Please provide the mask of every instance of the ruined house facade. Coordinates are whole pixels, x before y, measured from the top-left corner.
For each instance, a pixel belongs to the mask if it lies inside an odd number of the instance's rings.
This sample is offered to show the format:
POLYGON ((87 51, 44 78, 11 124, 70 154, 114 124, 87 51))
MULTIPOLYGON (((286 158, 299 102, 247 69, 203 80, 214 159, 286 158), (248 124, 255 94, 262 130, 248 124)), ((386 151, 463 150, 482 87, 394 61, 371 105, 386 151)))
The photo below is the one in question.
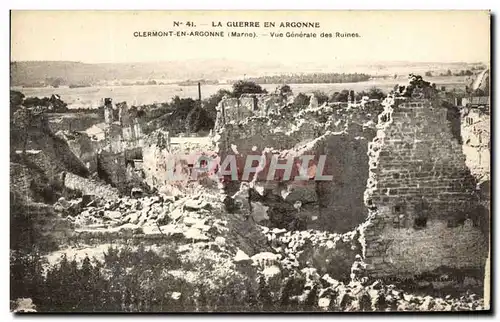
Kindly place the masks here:
MULTIPOLYGON (((273 223, 281 228, 297 229, 289 220, 294 221, 298 216, 305 224, 299 228, 328 230, 334 232, 346 232, 355 228, 365 220, 367 211, 363 204, 363 198, 368 172, 368 160, 367 151, 368 143, 374 136, 370 113, 325 106, 318 106, 304 109, 286 116, 283 112, 266 116, 253 116, 241 121, 228 123, 218 131, 217 143, 219 156, 223 160, 229 155, 235 156, 239 180, 227 180, 225 187, 229 195, 235 193, 242 181, 254 181, 261 193, 252 193, 252 202, 261 203, 270 208, 268 213, 273 223), (333 176, 333 180, 321 181, 309 180, 305 181, 283 180, 280 176, 284 171, 279 169, 275 178, 268 180, 268 172, 272 155, 277 155, 281 163, 285 163, 290 156, 312 155, 308 171, 314 174, 320 155, 326 155, 326 161, 323 174, 333 176), (254 180, 253 173, 246 179, 242 178, 248 155, 264 155, 266 162, 254 180), (297 202, 301 203, 300 210, 294 206, 297 202)), ((293 177, 296 169, 292 170, 293 177)))
POLYGON ((490 166, 490 115, 489 110, 487 110, 476 108, 466 108, 462 108, 461 132, 463 140, 463 149, 466 156, 466 161, 474 176, 481 181, 485 180, 489 180, 490 166))
POLYGON ((109 183, 117 187, 124 188, 131 184, 138 184, 142 178, 134 172, 135 164, 134 160, 142 160, 142 147, 144 143, 144 137, 139 119, 132 114, 128 108, 126 102, 118 103, 114 106, 110 98, 104 98, 104 119, 105 123, 103 144, 97 155, 97 168, 99 176, 109 183))
POLYGON ((142 150, 142 171, 144 174, 144 180, 150 188, 156 188, 161 192, 172 193, 167 189, 176 189, 195 179, 199 179, 205 174, 201 174, 197 177, 193 175, 194 171, 204 157, 212 159, 216 158, 216 154, 213 150, 211 141, 207 138, 190 137, 171 137, 168 131, 157 130, 145 138, 142 150))
POLYGON ((121 152, 126 150, 137 149, 141 147, 143 138, 142 128, 138 118, 131 116, 126 102, 117 103, 115 109, 110 99, 105 99, 104 113, 105 117, 105 122, 108 127, 105 132, 106 147, 105 149, 110 152, 121 152))
POLYGON ((413 276, 445 268, 481 270, 484 266, 488 249, 487 212, 480 207, 476 193, 476 181, 467 166, 461 143, 452 134, 447 117, 447 109, 441 108, 439 102, 427 99, 417 99, 389 97, 384 102, 385 108, 379 119, 377 137, 369 144, 369 177, 365 194, 365 203, 370 213, 364 232, 365 244, 364 256, 372 276, 413 276))
POLYGON ((286 104, 286 98, 278 94, 243 94, 238 98, 232 98, 224 97, 219 103, 217 107, 217 119, 215 127, 216 131, 226 124, 233 122, 241 121, 250 116, 266 116, 271 113, 278 113, 280 107, 286 104))
POLYGON ((145 180, 148 185, 152 187, 158 187, 159 185, 166 184, 167 180, 166 175, 167 170, 168 156, 170 153, 171 146, 169 133, 164 131, 158 130, 148 136, 142 149, 143 161, 143 170, 145 174, 145 180))

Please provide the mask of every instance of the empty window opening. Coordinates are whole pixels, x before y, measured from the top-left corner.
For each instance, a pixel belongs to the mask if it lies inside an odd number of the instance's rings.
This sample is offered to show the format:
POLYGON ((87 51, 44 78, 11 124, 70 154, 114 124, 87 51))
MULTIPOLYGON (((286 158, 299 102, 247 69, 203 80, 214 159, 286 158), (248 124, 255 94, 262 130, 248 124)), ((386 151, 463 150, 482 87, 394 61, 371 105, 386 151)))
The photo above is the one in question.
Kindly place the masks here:
POLYGON ((462 217, 460 218, 459 218, 455 220, 457 225, 458 227, 458 225, 462 226, 466 223, 464 222, 468 219, 466 217, 462 217))
POLYGON ((258 110, 258 101, 256 97, 254 95, 253 100, 253 110, 256 111, 258 110))
POLYGON ((427 223, 427 218, 423 217, 418 217, 414 219, 414 228, 417 229, 422 229, 426 227, 427 223))

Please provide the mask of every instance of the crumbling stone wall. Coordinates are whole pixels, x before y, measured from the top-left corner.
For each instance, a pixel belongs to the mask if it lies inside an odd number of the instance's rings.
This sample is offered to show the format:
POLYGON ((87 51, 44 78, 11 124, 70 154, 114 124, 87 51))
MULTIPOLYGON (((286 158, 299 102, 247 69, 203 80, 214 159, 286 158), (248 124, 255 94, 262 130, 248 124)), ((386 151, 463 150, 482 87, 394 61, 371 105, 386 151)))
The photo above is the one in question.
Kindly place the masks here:
MULTIPOLYGON (((366 220, 367 211, 363 204, 363 195, 368 175, 367 139, 353 134, 328 132, 305 146, 283 151, 279 154, 279 158, 283 160, 290 156, 312 155, 313 158, 308 167, 308 174, 315 176, 320 155, 326 155, 326 162, 322 174, 331 175, 334 179, 324 181, 308 180, 304 181, 282 180, 284 170, 277 170, 273 181, 267 181, 270 159, 270 155, 266 159, 266 164, 258 176, 256 181, 262 191, 260 195, 255 192, 252 199, 269 207, 268 212, 271 221, 280 228, 295 229, 314 229, 342 233, 350 231, 355 228, 366 220), (290 225, 297 217, 301 223, 297 226, 290 225), (295 206, 299 203, 300 207, 295 206)), ((291 178, 299 175, 297 166, 292 171, 291 178)))
POLYGON ((105 151, 101 151, 97 157, 97 172, 100 178, 109 184, 122 189, 125 189, 127 184, 127 167, 125 155, 124 153, 116 153, 105 151))
POLYGON ((167 180, 166 178, 168 155, 170 152, 170 137, 168 132, 159 130, 152 133, 146 138, 144 146, 142 147, 143 161, 143 169, 145 176, 145 180, 148 185, 152 187, 155 187, 167 180))
POLYGON ((117 153, 132 149, 139 148, 143 145, 143 139, 140 124, 136 123, 128 126, 122 126, 113 122, 106 130, 105 133, 105 138, 106 144, 104 150, 111 152, 117 153))
MULTIPOLYGON (((226 151, 232 151, 234 145, 241 155, 251 151, 262 151, 266 148, 271 148, 279 150, 292 148, 296 144, 300 142, 299 138, 293 135, 290 135, 283 131, 279 131, 266 117, 252 117, 240 122, 226 125, 219 133, 220 137, 218 141, 219 148, 221 152, 226 151)), ((313 133, 311 139, 314 138, 313 133)))
POLYGON ((230 98, 226 97, 221 100, 217 107, 217 118, 214 131, 217 131, 222 128, 227 124, 233 122, 238 122, 252 116, 266 116, 272 113, 278 113, 281 106, 283 106, 285 102, 283 97, 277 94, 244 94, 237 98, 230 98))
POLYGON ((453 136, 446 118, 447 110, 440 107, 439 102, 428 99, 414 99, 389 96, 384 102, 384 111, 379 117, 377 137, 369 145, 369 177, 365 194, 365 203, 370 211, 369 219, 363 228, 365 243, 364 257, 373 276, 412 276, 444 268, 463 268, 481 269, 484 265, 487 248, 487 238, 481 230, 481 226, 485 219, 477 208, 478 200, 475 194, 475 181, 466 165, 461 145, 453 136))
POLYGON ((317 227, 333 232, 343 233, 351 230, 367 219, 367 212, 363 202, 364 187, 368 176, 367 158, 368 143, 372 137, 365 137, 358 135, 361 133, 349 133, 340 135, 332 136, 325 144, 323 151, 326 155, 334 176, 332 181, 322 181, 318 182, 317 190, 320 208, 319 219, 317 227))
POLYGON ((101 122, 101 120, 97 114, 98 113, 62 113, 60 114, 56 113, 52 113, 47 115, 48 120, 51 130, 55 133, 59 131, 84 131, 90 127, 101 122))
POLYGON ((461 115, 460 130, 462 135, 463 149, 466 159, 466 163, 472 174, 476 179, 478 183, 479 196, 480 202, 483 207, 484 216, 488 218, 482 226, 483 230, 489 234, 489 225, 491 214, 491 206, 490 202, 491 198, 490 163, 490 114, 488 109, 484 109, 471 107, 462 108, 461 115))
MULTIPOLYGON (((298 111, 291 117, 274 114, 250 117, 242 121, 228 124, 218 132, 218 140, 219 156, 223 159, 228 155, 235 155, 238 172, 238 178, 242 177, 247 155, 266 155, 266 163, 255 179, 262 193, 252 192, 252 202, 269 207, 268 212, 271 222, 281 228, 294 229, 316 228, 337 232, 346 232, 356 227, 366 219, 367 211, 363 204, 363 195, 368 174, 368 163, 367 150, 368 142, 375 136, 373 125, 363 126, 371 121, 371 116, 361 117, 361 113, 348 113, 326 106, 322 106, 298 111), (272 154, 276 154, 283 160, 292 155, 299 157, 306 154, 313 155, 313 160, 310 165, 310 172, 314 173, 320 155, 326 155, 326 163, 324 175, 334 175, 333 181, 285 181, 279 177, 283 170, 278 170, 276 179, 268 182, 267 177, 272 154), (330 128, 343 130, 337 132, 329 132, 330 128), (296 224, 298 218, 306 224, 296 224), (301 205, 300 210, 295 206, 298 201, 301 205)), ((232 196, 239 188, 240 182, 230 181, 228 176, 225 186, 227 193, 232 196)), ((252 173, 247 181, 255 180, 252 173)), ((292 172, 292 179, 296 174, 296 167, 292 172)))
POLYGON ((97 170, 97 155, 103 146, 103 141, 97 141, 93 140, 84 132, 78 132, 74 131, 70 132, 66 131, 58 131, 57 136, 65 140, 71 150, 83 163, 91 173, 95 173, 97 170))
POLYGON ((117 103, 114 108, 111 99, 106 98, 104 108, 104 120, 107 125, 105 132, 105 137, 106 145, 105 149, 109 152, 117 153, 132 149, 140 148, 143 144, 143 139, 142 124, 135 114, 130 111, 126 102, 117 103))
POLYGON ((490 115, 488 112, 475 108, 464 108, 462 111, 461 126, 461 130, 463 145, 463 150, 466 157, 466 165, 470 168, 473 175, 480 181, 490 180, 490 115))
POLYGON ((143 159, 142 170, 144 174, 144 180, 150 188, 157 188, 161 193, 171 194, 173 188, 176 192, 180 192, 189 181, 198 180, 209 174, 192 175, 194 169, 198 164, 200 157, 216 158, 216 155, 211 145, 211 141, 204 138, 171 138, 168 131, 157 130, 146 137, 142 149, 142 155, 143 159))
POLYGON ((25 200, 35 200, 36 197, 34 193, 31 188, 33 181, 40 184, 44 184, 47 182, 47 178, 43 172, 34 171, 25 165, 20 163, 14 162, 10 162, 10 190, 11 194, 15 194, 19 196, 25 200))
POLYGON ((247 102, 247 100, 243 100, 243 105, 239 98, 225 98, 217 105, 217 118, 219 121, 216 125, 216 130, 224 125, 233 121, 238 121, 250 116, 254 115, 253 102, 247 102))
POLYGON ((125 192, 132 186, 137 184, 140 178, 131 166, 134 164, 132 160, 137 159, 142 159, 143 134, 141 122, 134 113, 129 110, 126 102, 119 103, 114 106, 111 99, 107 98, 104 101, 104 119, 105 123, 104 132, 104 139, 95 141, 86 139, 82 141, 74 142, 72 149, 77 152, 82 160, 91 171, 96 171, 101 179, 125 192), (90 142, 92 146, 89 152, 87 147, 90 142))

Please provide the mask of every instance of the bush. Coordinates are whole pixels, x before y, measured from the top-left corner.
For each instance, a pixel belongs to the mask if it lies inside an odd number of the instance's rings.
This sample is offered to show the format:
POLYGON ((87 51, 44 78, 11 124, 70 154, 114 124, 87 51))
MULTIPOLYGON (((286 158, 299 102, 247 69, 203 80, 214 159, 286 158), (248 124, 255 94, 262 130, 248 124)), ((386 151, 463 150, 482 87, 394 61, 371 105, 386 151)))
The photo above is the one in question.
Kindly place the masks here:
POLYGON ((257 84, 255 82, 249 81, 240 80, 233 84, 233 96, 237 98, 238 98, 243 94, 258 94, 267 93, 267 91, 257 84))
POLYGON ((202 131, 208 131, 214 127, 215 123, 215 119, 211 118, 206 110, 199 106, 192 109, 186 118, 186 129, 188 133, 196 133, 202 131))
POLYGON ((350 91, 345 89, 340 92, 335 92, 331 97, 331 102, 348 102, 349 94, 350 91))
POLYGON ((311 73, 307 74, 302 74, 280 75, 267 76, 252 78, 250 80, 258 83, 265 84, 274 84, 285 83, 289 84, 320 83, 347 83, 367 81, 369 80, 371 76, 367 74, 357 73, 311 73))
POLYGON ((317 99, 319 105, 321 105, 326 102, 328 102, 329 98, 327 94, 326 93, 322 91, 317 90, 313 92, 313 93, 317 99))
POLYGON ((293 94, 292 90, 290 86, 286 84, 284 84, 278 88, 278 93, 283 97, 293 94))
POLYGON ((232 97, 233 93, 230 91, 223 89, 221 89, 218 91, 203 102, 203 106, 205 110, 206 110, 209 117, 215 121, 217 115, 216 108, 217 106, 224 96, 232 97))
MULTIPOLYGON (((38 252, 13 252, 11 258, 11 299, 22 297, 31 297, 38 310, 44 312, 102 312, 106 311, 145 312, 219 311, 253 311, 260 310, 261 306, 257 304, 259 295, 256 285, 248 276, 236 274, 224 275, 215 284, 221 288, 215 292, 204 282, 192 284, 166 273, 166 270, 181 269, 185 270, 202 269, 190 265, 190 263, 182 263, 176 252, 176 245, 162 247, 158 253, 141 246, 137 249, 125 248, 119 249, 110 247, 101 261, 87 257, 81 262, 68 259, 66 255, 62 256, 59 263, 51 266, 44 273, 42 266, 48 264, 38 252), (173 297, 174 292, 180 293, 179 297, 173 297)), ((211 270, 208 266, 201 271, 211 270)))
POLYGON ((11 119, 16 110, 21 106, 25 97, 26 96, 22 93, 18 91, 12 91, 11 89, 10 94, 10 111, 11 119))
POLYGON ((376 87, 371 87, 367 92, 363 91, 356 93, 356 99, 359 100, 363 97, 366 96, 370 98, 368 99, 376 99, 381 100, 385 98, 386 96, 386 94, 380 89, 376 87))

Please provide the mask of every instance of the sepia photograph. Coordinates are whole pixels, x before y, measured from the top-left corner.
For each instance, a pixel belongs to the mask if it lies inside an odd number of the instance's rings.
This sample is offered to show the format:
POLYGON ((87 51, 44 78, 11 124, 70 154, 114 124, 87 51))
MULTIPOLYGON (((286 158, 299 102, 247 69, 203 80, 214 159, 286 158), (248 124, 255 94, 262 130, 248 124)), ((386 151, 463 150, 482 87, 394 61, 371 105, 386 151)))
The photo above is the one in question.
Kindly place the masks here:
POLYGON ((10 311, 16 313, 221 313, 468 312, 491 313, 490 92, 491 13, 487 10, 404 10, 186 11, 10 10, 10 186, 10 311))

